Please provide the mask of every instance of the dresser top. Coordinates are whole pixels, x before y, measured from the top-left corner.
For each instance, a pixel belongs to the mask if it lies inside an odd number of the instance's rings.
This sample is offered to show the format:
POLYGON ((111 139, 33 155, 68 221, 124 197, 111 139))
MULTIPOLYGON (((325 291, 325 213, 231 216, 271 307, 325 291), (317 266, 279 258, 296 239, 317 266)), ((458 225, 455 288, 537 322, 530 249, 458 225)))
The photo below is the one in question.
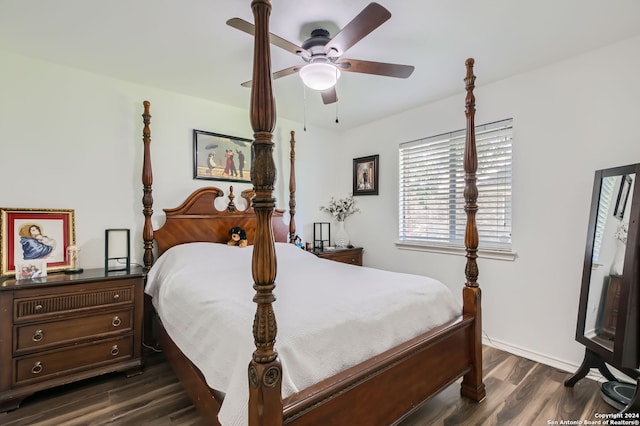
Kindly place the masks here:
POLYGON ((129 271, 112 271, 106 272, 104 268, 92 269, 85 269, 82 273, 69 274, 62 272, 49 273, 46 277, 31 279, 15 280, 15 277, 6 277, 0 278, 0 291, 9 291, 21 288, 32 288, 80 283, 137 277, 141 277, 145 275, 143 269, 138 266, 132 266, 129 271))
POLYGON ((312 252, 317 255, 320 254, 326 254, 343 252, 354 251, 362 250, 364 248, 360 247, 354 247, 356 246, 337 248, 339 247, 331 246, 331 248, 326 248, 322 250, 317 249, 312 252))

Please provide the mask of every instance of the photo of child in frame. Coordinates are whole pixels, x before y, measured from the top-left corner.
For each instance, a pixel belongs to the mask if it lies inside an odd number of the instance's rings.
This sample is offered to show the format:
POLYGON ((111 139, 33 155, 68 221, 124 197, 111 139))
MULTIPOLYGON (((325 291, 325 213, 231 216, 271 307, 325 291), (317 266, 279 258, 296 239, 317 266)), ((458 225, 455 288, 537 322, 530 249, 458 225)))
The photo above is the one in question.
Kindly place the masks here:
POLYGON ((17 262, 15 266, 15 276, 16 280, 21 280, 42 278, 47 276, 47 272, 46 261, 26 261, 22 262, 17 262))

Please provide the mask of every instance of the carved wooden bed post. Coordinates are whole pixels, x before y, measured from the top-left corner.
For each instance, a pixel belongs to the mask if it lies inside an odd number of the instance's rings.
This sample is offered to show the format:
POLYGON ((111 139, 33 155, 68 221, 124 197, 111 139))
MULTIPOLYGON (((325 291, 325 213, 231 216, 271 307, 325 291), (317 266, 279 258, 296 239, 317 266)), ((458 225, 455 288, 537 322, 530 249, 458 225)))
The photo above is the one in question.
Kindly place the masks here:
POLYGON ((296 203, 295 198, 296 187, 295 174, 295 131, 291 131, 290 148, 290 168, 289 191, 289 210, 290 214, 289 229, 289 242, 294 243, 296 231, 295 220, 294 218, 295 214, 296 203))
POLYGON ((273 156, 273 131, 275 127, 276 116, 271 74, 269 23, 271 5, 269 0, 253 0, 251 4, 255 22, 253 76, 250 109, 250 119, 254 134, 253 148, 254 156, 251 173, 252 181, 255 193, 252 203, 257 219, 257 224, 252 261, 252 272, 256 294, 253 299, 257 306, 253 327, 253 334, 256 348, 248 368, 249 390, 249 426, 282 425, 283 415, 283 407, 281 393, 282 367, 274 346, 277 332, 277 325, 272 305, 275 300, 276 256, 271 220, 275 206, 273 193, 276 171, 273 156))
POLYGON ((467 72, 464 80, 467 93, 465 101, 466 106, 465 113, 467 121, 464 161, 465 179, 465 187, 464 192, 465 204, 464 208, 467 218, 465 237, 466 256, 467 260, 465 269, 466 281, 463 291, 463 314, 475 317, 474 326, 468 330, 473 335, 469 336, 471 355, 473 369, 462 378, 461 395, 476 401, 481 401, 485 397, 486 392, 482 377, 482 348, 481 341, 482 335, 481 312, 481 291, 477 282, 478 272, 477 262, 478 234, 476 219, 478 191, 476 183, 477 159, 474 124, 475 112, 475 98, 473 92, 476 77, 473 73, 474 59, 470 57, 465 63, 467 72))
POLYGON ((143 197, 142 201, 143 205, 144 223, 143 231, 144 251, 143 260, 144 266, 144 270, 148 271, 151 267, 153 263, 153 235, 154 233, 151 218, 153 211, 152 183, 153 179, 150 152, 150 120, 151 116, 149 111, 150 105, 150 101, 143 101, 144 108, 143 119, 144 126, 143 131, 143 168, 142 173, 143 193, 143 197))

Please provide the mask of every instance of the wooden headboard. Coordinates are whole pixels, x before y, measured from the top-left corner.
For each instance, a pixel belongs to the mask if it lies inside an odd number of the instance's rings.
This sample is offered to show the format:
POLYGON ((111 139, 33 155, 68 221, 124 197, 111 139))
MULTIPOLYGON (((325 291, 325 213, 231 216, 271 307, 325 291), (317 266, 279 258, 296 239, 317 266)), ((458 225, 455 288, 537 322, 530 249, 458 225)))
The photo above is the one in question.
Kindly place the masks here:
MULTIPOLYGON (((227 207, 223 210, 218 210, 215 205, 215 199, 225 196, 223 191, 216 187, 204 187, 193 192, 179 207, 168 209, 163 209, 166 215, 166 220, 163 226, 154 231, 153 235, 157 245, 158 255, 160 255, 173 246, 184 243, 195 242, 227 243, 230 238, 228 231, 233 227, 240 226, 246 231, 248 244, 252 245, 254 242, 257 222, 254 210, 251 206, 251 199, 254 194, 253 190, 246 190, 241 193, 241 197, 246 200, 246 209, 242 210, 237 208, 234 201, 235 197, 232 185, 229 191, 227 207)), ((286 243, 289 239, 289 225, 284 223, 284 211, 276 209, 272 219, 272 226, 275 241, 286 243)))

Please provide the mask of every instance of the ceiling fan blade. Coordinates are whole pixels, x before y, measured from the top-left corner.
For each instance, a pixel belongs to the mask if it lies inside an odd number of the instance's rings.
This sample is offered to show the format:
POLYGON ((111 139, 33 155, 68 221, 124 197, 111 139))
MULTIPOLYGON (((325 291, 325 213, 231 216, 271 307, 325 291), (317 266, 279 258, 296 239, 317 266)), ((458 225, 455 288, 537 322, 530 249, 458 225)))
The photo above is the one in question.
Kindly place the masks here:
POLYGON ((362 11, 325 45, 324 50, 327 55, 331 57, 338 57, 345 53, 348 49, 377 28, 391 17, 391 13, 382 6, 377 3, 371 3, 366 7, 362 11))
MULTIPOLYGON (((273 73, 272 76, 273 80, 293 74, 299 71, 302 67, 302 65, 296 65, 273 73)), ((251 87, 252 85, 252 80, 241 83, 241 86, 246 87, 251 87)))
POLYGON ((337 95, 336 91, 335 86, 321 92, 322 99, 324 104, 331 104, 337 102, 337 95))
POLYGON ((297 65, 290 67, 273 73, 272 76, 274 80, 283 77, 293 74, 299 71, 303 66, 304 65, 297 65))
POLYGON ((361 73, 393 77, 402 78, 407 78, 411 75, 415 68, 414 66, 395 64, 369 61, 349 59, 342 59, 335 64, 341 71, 361 73))
MULTIPOLYGON (((270 43, 294 54, 304 57, 309 57, 310 55, 305 49, 276 35, 269 33, 270 37, 270 43)), ((255 26, 252 24, 240 18, 231 18, 226 23, 230 26, 253 36, 255 31, 255 26)))

